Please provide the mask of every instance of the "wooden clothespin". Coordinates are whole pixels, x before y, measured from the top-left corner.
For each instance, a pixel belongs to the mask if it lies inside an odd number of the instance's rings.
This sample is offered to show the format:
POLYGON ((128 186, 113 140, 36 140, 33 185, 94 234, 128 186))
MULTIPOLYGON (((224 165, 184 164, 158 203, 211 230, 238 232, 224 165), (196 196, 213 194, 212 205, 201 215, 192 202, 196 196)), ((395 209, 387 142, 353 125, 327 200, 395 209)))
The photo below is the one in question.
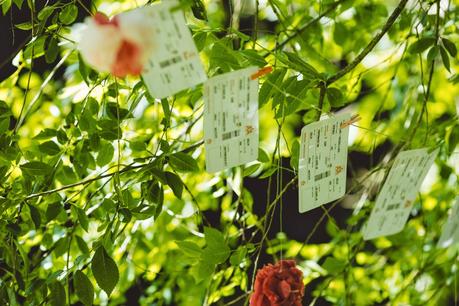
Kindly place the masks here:
POLYGON ((357 115, 353 115, 349 120, 343 122, 340 127, 343 128, 344 128, 354 123, 359 121, 362 118, 358 115, 360 114, 355 114, 357 115))
POLYGON ((255 73, 251 75, 251 80, 255 80, 271 72, 272 72, 273 68, 271 66, 267 66, 262 68, 255 73))

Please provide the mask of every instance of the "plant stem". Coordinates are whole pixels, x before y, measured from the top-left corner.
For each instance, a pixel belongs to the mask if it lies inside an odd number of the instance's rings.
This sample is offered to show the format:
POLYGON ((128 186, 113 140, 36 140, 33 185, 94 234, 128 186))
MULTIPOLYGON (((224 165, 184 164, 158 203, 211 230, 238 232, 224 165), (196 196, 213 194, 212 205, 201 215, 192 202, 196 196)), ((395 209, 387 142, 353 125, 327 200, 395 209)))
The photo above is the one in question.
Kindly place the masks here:
POLYGON ((332 76, 327 79, 326 84, 329 85, 335 82, 340 79, 355 68, 373 49, 376 45, 391 27, 396 20, 400 15, 407 4, 408 0, 401 0, 397 7, 394 10, 380 31, 361 52, 357 56, 353 61, 344 68, 332 76))

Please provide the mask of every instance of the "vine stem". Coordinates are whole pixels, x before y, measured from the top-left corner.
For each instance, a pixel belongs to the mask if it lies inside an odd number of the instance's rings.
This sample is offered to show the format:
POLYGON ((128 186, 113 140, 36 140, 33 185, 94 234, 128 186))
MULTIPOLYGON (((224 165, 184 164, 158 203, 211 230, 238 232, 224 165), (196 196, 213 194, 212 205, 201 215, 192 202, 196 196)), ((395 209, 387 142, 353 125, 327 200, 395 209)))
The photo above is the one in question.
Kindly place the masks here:
POLYGON ((318 105, 318 111, 316 119, 316 121, 319 121, 322 114, 324 101, 325 97, 326 91, 327 88, 325 83, 321 83, 320 88, 319 98, 318 105))
POLYGON ((397 7, 394 10, 380 31, 369 43, 357 56, 353 61, 344 68, 333 75, 326 80, 327 86, 335 82, 343 77, 357 66, 373 49, 376 45, 391 27, 402 12, 406 5, 409 0, 401 0, 397 7))

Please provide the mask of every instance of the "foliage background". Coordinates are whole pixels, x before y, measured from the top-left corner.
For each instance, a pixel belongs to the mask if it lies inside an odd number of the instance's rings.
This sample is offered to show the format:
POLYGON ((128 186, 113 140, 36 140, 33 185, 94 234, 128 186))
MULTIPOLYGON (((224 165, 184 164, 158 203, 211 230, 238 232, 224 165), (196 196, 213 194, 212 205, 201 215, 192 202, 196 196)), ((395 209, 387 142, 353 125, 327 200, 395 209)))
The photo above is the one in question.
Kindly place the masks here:
POLYGON ((219 1, 215 0, 182 2, 187 19, 209 76, 253 65, 272 65, 275 71, 260 81, 260 152, 258 162, 216 174, 205 173, 202 140, 202 86, 162 100, 152 99, 139 78, 118 79, 96 72, 84 64, 75 47, 76 23, 97 9, 111 15, 144 5, 145 1, 43 1, 1 0, 4 49, 0 89, 0 246, 0 302, 5 305, 52 305, 75 304, 128 305, 243 305, 249 298, 255 267, 284 258, 294 258, 304 273, 306 288, 304 305, 369 305, 382 304, 437 305, 458 304, 458 248, 436 249, 436 244, 454 198, 458 193, 459 151, 457 50, 459 9, 457 1, 307 1, 295 0, 219 1), (301 128, 324 114, 343 110, 361 115, 362 119, 351 128, 347 194, 343 199, 301 215, 297 211, 296 171, 298 160, 298 138, 301 128), (405 230, 396 235, 364 242, 359 231, 369 214, 377 193, 395 155, 402 149, 425 147, 440 147, 439 155, 420 192, 405 230))

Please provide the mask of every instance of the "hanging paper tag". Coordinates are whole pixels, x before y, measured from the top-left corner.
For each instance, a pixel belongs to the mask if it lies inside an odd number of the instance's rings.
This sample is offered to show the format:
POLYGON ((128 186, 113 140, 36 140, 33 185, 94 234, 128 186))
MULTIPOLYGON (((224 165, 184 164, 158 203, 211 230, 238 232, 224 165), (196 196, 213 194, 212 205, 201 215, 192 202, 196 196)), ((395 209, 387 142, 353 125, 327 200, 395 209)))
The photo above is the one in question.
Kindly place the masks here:
POLYGON ((258 118, 258 80, 252 80, 251 75, 258 71, 256 66, 228 73, 211 78, 204 84, 204 135, 206 155, 206 169, 210 172, 214 172, 240 165, 256 160, 258 156, 259 135, 258 118))
POLYGON ((143 71, 142 76, 151 95, 156 98, 164 98, 172 95, 180 91, 197 85, 205 81, 207 77, 200 60, 199 54, 195 45, 189 29, 186 24, 182 10, 170 11, 179 5, 178 1, 173 0, 169 0, 142 8, 154 24, 156 31, 156 47, 146 66, 143 71))
POLYGON ((445 248, 451 246, 449 245, 455 244, 459 242, 459 196, 458 196, 450 214, 447 221, 443 227, 441 236, 439 241, 437 247, 441 248, 445 248))
POLYGON ((377 237, 395 234, 399 232, 404 228, 412 208, 413 203, 420 187, 426 175, 434 161, 439 150, 430 153, 425 148, 400 152, 397 156, 382 189, 377 197, 376 202, 367 224, 363 228, 363 236, 366 241, 377 237))
POLYGON ((334 117, 310 124, 304 127, 301 132, 301 138, 299 162, 299 213, 305 212, 342 197, 345 193, 346 183, 347 159, 349 126, 342 125, 351 118, 350 114, 342 114, 334 117))

